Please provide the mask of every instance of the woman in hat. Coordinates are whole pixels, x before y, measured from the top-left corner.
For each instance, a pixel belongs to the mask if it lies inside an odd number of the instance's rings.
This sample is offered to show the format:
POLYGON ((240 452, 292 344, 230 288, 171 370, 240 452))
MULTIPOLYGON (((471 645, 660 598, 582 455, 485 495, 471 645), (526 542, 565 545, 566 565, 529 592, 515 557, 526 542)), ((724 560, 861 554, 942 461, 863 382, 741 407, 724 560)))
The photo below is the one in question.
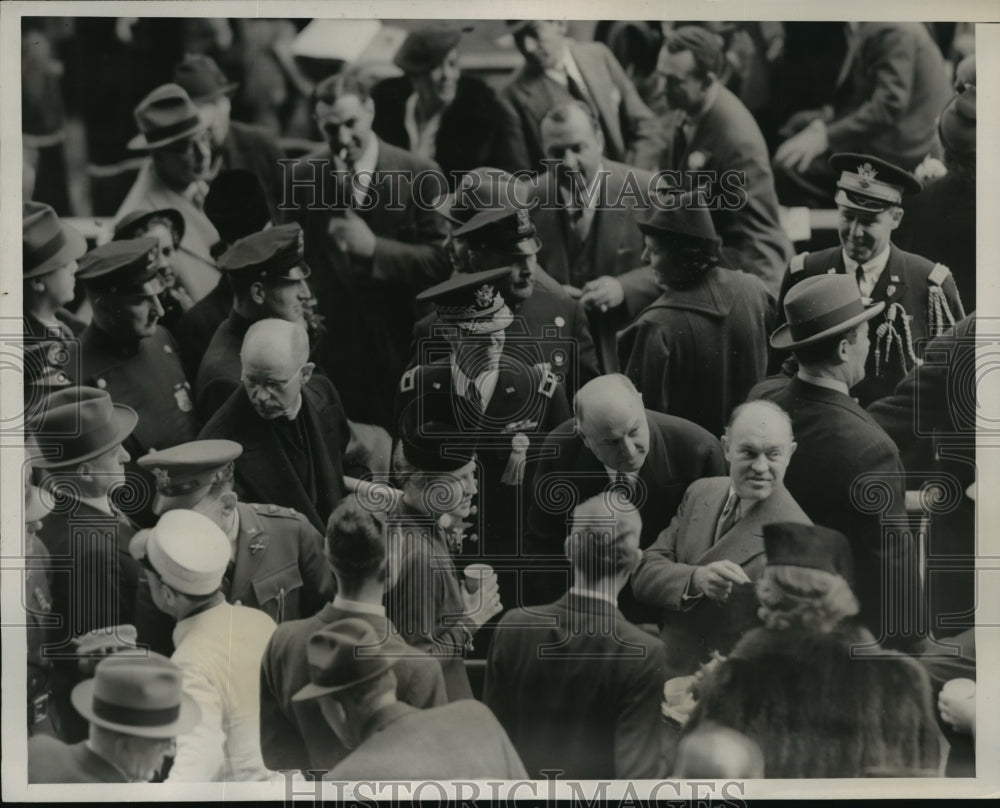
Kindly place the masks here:
POLYGON ((817 778, 875 776, 938 776, 941 764, 940 733, 933 714, 928 676, 914 659, 881 648, 868 630, 852 622, 859 606, 847 580, 854 566, 843 534, 821 527, 777 522, 763 527, 767 566, 757 589, 763 627, 747 633, 723 663, 702 674, 697 704, 685 728, 686 737, 708 720, 739 731, 757 743, 764 753, 766 778, 817 778))
POLYGON ((461 74, 458 48, 463 30, 447 24, 430 24, 411 31, 395 55, 394 62, 406 75, 381 81, 371 92, 375 106, 374 131, 383 140, 437 162, 447 178, 449 190, 453 192, 461 175, 477 166, 487 165, 511 171, 527 167, 516 156, 512 146, 519 142, 518 123, 512 114, 504 109, 491 89, 482 80, 461 74))
POLYGON ((194 305, 191 295, 178 277, 173 266, 173 257, 179 248, 184 235, 185 225, 183 216, 175 209, 166 208, 158 210, 136 210, 123 217, 115 226, 113 240, 125 240, 148 236, 156 238, 159 245, 157 261, 157 268, 166 288, 157 296, 165 312, 159 322, 176 336, 178 323, 182 314, 194 305))

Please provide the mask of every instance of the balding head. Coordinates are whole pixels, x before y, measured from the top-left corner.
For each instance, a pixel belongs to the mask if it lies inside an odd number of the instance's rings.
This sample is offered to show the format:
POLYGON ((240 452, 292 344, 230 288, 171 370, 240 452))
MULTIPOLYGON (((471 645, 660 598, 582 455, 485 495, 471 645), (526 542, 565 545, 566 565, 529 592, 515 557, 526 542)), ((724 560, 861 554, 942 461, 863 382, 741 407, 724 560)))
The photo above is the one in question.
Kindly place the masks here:
POLYGON ((678 747, 677 758, 672 776, 676 778, 733 779, 759 779, 764 777, 764 759, 760 747, 748 737, 732 729, 709 723, 702 726, 682 739, 678 747))
POLYGON ((308 361, 309 353, 308 337, 303 324, 277 319, 265 319, 253 324, 245 335, 241 351, 242 382, 253 406, 261 417, 269 420, 298 410, 302 386, 310 378, 314 365, 308 361))
POLYGON ((574 411, 578 431, 587 447, 607 467, 627 473, 638 471, 645 461, 649 444, 649 427, 641 396, 628 378, 620 374, 609 374, 592 380, 580 388, 574 399, 574 411))
POLYGON ((796 447, 788 414, 777 405, 768 401, 756 400, 739 405, 734 409, 722 440, 723 449, 730 466, 731 482, 738 496, 746 502, 763 501, 783 486, 784 475, 796 447))
POLYGON ((583 502, 574 509, 571 520, 570 533, 565 542, 565 551, 574 571, 574 581, 593 589, 601 582, 610 583, 618 579, 619 589, 641 558, 639 545, 642 522, 637 509, 621 501, 611 493, 602 493, 583 502))

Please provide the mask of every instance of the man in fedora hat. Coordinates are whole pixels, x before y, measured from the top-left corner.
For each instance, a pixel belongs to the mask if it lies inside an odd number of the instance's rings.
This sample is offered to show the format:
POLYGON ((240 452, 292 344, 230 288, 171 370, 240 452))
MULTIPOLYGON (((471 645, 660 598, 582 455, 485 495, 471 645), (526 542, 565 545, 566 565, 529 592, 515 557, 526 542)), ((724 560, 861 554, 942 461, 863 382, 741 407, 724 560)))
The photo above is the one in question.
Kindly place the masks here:
MULTIPOLYGON (((353 617, 369 622, 379 637, 399 637, 397 628, 387 616, 383 600, 399 573, 397 565, 388 563, 384 521, 356 497, 341 500, 330 519, 326 539, 326 556, 337 582, 335 597, 313 616, 281 623, 269 642, 261 667, 261 743, 264 762, 272 770, 328 770, 350 752, 311 702, 293 701, 294 695, 310 681, 307 651, 309 637, 323 628, 344 618, 353 617)), ((397 679, 397 696, 400 701, 422 709, 446 703, 447 699, 441 664, 431 656, 411 648, 408 654, 399 658, 394 668, 397 679)))
POLYGON ((373 130, 385 141, 436 162, 445 174, 449 189, 454 190, 462 175, 476 166, 488 165, 511 171, 529 168, 527 155, 515 153, 520 140, 520 124, 507 106, 501 105, 492 89, 482 79, 461 73, 459 50, 464 29, 445 21, 428 21, 419 28, 411 30, 394 55, 393 62, 405 75, 383 79, 371 90, 375 106, 373 130))
MULTIPOLYGON (((883 312, 886 302, 865 302, 851 276, 835 273, 807 278, 793 286, 783 302, 787 322, 771 335, 772 348, 793 352, 799 366, 795 378, 774 377, 761 382, 749 393, 749 399, 763 398, 774 402, 789 414, 797 444, 785 478, 788 491, 814 523, 832 527, 849 537, 854 559, 854 590, 861 604, 861 618, 876 636, 898 641, 901 628, 883 615, 883 582, 887 576, 916 575, 907 565, 910 549, 903 540, 884 547, 883 523, 905 523, 904 471, 896 444, 849 393, 864 378, 869 350, 869 323, 883 312), (885 491, 883 508, 866 507, 865 480, 885 491)), ((904 579, 901 586, 915 583, 904 579)))
POLYGON ((165 84, 153 90, 139 103, 133 113, 140 132, 128 142, 129 150, 149 152, 149 159, 143 164, 133 185, 114 217, 116 221, 135 210, 155 210, 169 208, 179 211, 185 222, 185 232, 175 260, 175 268, 182 283, 196 302, 208 294, 217 283, 219 275, 211 255, 211 247, 218 239, 218 233, 203 211, 211 154, 207 126, 185 91, 176 84, 165 84))
MULTIPOLYGON (((830 165, 838 174, 836 198, 840 246, 813 253, 803 253, 793 257, 782 283, 779 305, 793 286, 806 278, 833 273, 854 277, 862 296, 885 304, 880 316, 869 320, 869 338, 872 346, 863 382, 851 392, 863 406, 891 393, 895 386, 923 355, 923 341, 937 336, 966 314, 949 268, 920 256, 900 250, 891 241, 892 234, 902 221, 904 198, 921 191, 921 184, 908 172, 869 155, 844 153, 830 157, 830 165)), ((785 373, 794 374, 794 367, 786 363, 785 373)))
POLYGON ((158 322, 164 311, 158 299, 165 286, 158 270, 158 243, 152 236, 135 239, 109 242, 87 253, 81 260, 77 278, 83 285, 93 311, 93 320, 81 334, 78 347, 81 382, 107 391, 115 402, 132 406, 139 413, 139 422, 129 439, 128 448, 136 460, 147 452, 195 438, 197 424, 188 381, 184 375, 173 338, 158 322))
POLYGON ((182 508, 164 513, 155 527, 135 535, 129 550, 146 569, 152 598, 158 609, 178 621, 173 634, 175 649, 171 658, 183 671, 184 690, 200 707, 201 720, 193 730, 177 739, 177 754, 167 780, 171 782, 250 781, 269 778, 261 758, 259 719, 259 671, 264 649, 276 625, 264 611, 227 603, 221 587, 230 557, 230 542, 220 528, 205 515, 182 508))
POLYGON ((188 732, 199 723, 199 706, 182 688, 182 670, 170 660, 158 654, 146 652, 143 656, 129 654, 110 657, 97 664, 93 678, 77 684, 72 693, 73 707, 89 725, 89 738, 71 746, 45 735, 36 735, 28 743, 28 783, 135 783, 151 781, 159 772, 166 758, 174 753, 176 737, 188 732))
POLYGON ((353 616, 334 622, 312 635, 306 650, 310 681, 292 697, 297 701, 313 701, 351 753, 330 770, 329 776, 339 780, 388 779, 450 780, 455 779, 525 779, 525 769, 504 730, 487 707, 471 698, 424 710, 397 701, 395 670, 399 656, 409 653, 405 644, 394 638, 381 637, 369 622, 353 616))
POLYGON ((282 175, 280 161, 284 155, 270 132, 262 127, 231 120, 231 98, 239 85, 229 81, 212 58, 206 55, 188 53, 175 69, 173 81, 185 90, 207 124, 211 150, 211 161, 207 174, 209 181, 221 171, 233 169, 248 170, 258 177, 266 190, 267 203, 272 218, 276 217, 282 198, 282 175))
POLYGON ((706 201, 687 193, 678 196, 668 209, 652 209, 638 223, 645 240, 644 259, 649 262, 665 292, 618 335, 618 352, 621 369, 636 384, 648 409, 681 417, 701 425, 714 435, 721 435, 733 408, 765 374, 767 362, 766 338, 774 323, 774 299, 759 278, 745 272, 720 267, 720 243, 706 201))
MULTIPOLYGON (((506 332, 521 348, 537 352, 538 360, 547 362, 563 383, 568 397, 576 393, 578 386, 599 375, 597 357, 583 305, 572 298, 538 263, 537 256, 541 243, 526 207, 518 207, 505 197, 517 194, 511 176, 494 174, 488 181, 500 186, 490 191, 489 186, 472 191, 468 196, 477 200, 492 196, 479 211, 472 207, 464 220, 453 219, 459 226, 452 234, 452 241, 456 246, 457 272, 479 272, 505 267, 510 270, 510 277, 498 285, 514 317, 506 332)), ((412 361, 419 362, 421 353, 426 356, 441 342, 426 341, 427 337, 445 328, 436 313, 431 313, 415 325, 412 361)))

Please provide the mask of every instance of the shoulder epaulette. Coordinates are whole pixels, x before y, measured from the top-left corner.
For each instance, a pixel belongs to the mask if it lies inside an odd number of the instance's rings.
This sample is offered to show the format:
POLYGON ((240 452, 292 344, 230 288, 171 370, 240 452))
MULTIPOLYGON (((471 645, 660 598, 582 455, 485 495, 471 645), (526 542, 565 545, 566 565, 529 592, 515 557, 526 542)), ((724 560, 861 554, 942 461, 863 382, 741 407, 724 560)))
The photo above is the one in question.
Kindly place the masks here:
POLYGON ((928 277, 928 281, 939 286, 943 285, 943 284, 951 274, 948 267, 940 263, 936 263, 933 268, 928 277))
POLYGON ((252 506, 256 513, 268 516, 278 516, 290 518, 299 518, 300 514, 293 508, 271 504, 266 504, 254 503, 252 506))
POLYGON ((400 392, 407 392, 413 390, 415 386, 415 379, 419 366, 417 366, 407 371, 402 375, 400 385, 400 392))
POLYGON ((804 270, 806 257, 809 255, 809 251, 796 254, 791 260, 789 266, 789 274, 796 274, 804 270))

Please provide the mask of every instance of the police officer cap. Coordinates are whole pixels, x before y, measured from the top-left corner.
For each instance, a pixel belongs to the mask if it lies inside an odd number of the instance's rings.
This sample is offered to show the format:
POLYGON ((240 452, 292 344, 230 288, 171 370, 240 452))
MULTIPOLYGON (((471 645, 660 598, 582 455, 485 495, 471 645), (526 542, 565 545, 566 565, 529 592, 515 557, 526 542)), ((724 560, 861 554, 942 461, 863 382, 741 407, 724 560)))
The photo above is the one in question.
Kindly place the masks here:
POLYGON ((921 183, 910 173, 888 162, 867 155, 851 153, 839 153, 830 157, 829 164, 834 170, 841 172, 837 185, 838 190, 835 196, 835 203, 840 206, 862 211, 879 213, 895 206, 900 206, 905 195, 917 193, 922 189, 921 183))
POLYGON ((193 596, 209 595, 219 590, 230 559, 231 551, 229 539, 211 519, 195 511, 180 509, 165 512, 152 530, 138 532, 128 545, 130 554, 158 576, 162 581, 176 591, 193 596))
POLYGON ((506 267, 469 274, 458 274, 445 281, 418 294, 416 300, 435 302, 440 322, 456 325, 467 333, 478 334, 489 334, 505 329, 513 321, 513 316, 497 288, 497 282, 509 276, 510 270, 506 267))
POLYGON ((254 233, 238 240, 220 257, 218 265, 223 272, 246 273, 258 279, 271 282, 298 281, 309 277, 310 270, 303 260, 304 250, 304 241, 302 229, 297 223, 290 223, 254 233))
POLYGON ((475 251, 490 251, 516 255, 535 255, 540 249, 542 245, 527 209, 505 206, 481 211, 476 214, 464 225, 453 232, 456 237, 464 238, 469 248, 475 251))
POLYGON ((157 270, 158 241, 150 236, 140 238, 109 242, 85 254, 80 260, 76 278, 84 283, 90 289, 121 295, 156 295, 164 290, 164 284, 157 270))
POLYGON ((822 526, 781 522, 764 525, 763 532, 767 566, 793 566, 811 568, 837 575, 849 580, 853 575, 853 565, 850 547, 844 535, 834 530, 822 526))
POLYGON ((139 466, 152 473, 156 481, 156 495, 153 505, 153 513, 160 514, 173 508, 188 507, 197 503, 214 483, 228 478, 229 467, 243 452, 242 446, 236 442, 220 439, 192 441, 162 450, 148 453, 137 461, 139 466))

